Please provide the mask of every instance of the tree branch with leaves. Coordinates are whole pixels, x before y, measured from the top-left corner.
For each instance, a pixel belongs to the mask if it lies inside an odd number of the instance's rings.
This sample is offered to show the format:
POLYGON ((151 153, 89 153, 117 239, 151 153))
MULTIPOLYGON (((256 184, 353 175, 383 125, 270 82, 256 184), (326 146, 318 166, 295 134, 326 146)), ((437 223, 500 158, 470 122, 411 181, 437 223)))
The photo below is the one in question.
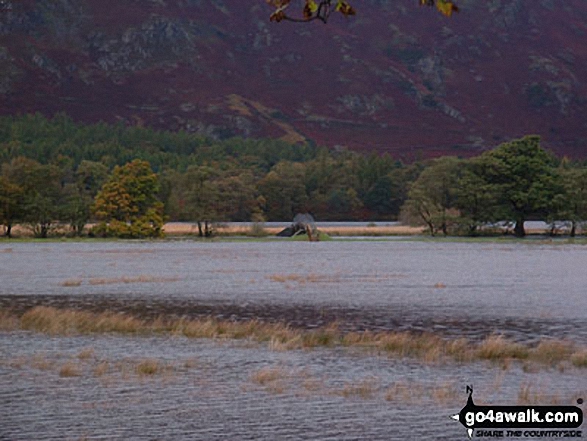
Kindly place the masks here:
MULTIPOLYGON (((356 15, 356 10, 345 0, 302 0, 302 6, 299 14, 291 15, 287 13, 290 10, 291 0, 266 0, 275 10, 270 17, 270 21, 281 22, 281 21, 308 22, 318 20, 326 24, 333 12, 340 13, 346 17, 356 15)), ((449 17, 455 12, 459 11, 458 7, 450 0, 417 0, 421 6, 436 7, 442 14, 449 17)))

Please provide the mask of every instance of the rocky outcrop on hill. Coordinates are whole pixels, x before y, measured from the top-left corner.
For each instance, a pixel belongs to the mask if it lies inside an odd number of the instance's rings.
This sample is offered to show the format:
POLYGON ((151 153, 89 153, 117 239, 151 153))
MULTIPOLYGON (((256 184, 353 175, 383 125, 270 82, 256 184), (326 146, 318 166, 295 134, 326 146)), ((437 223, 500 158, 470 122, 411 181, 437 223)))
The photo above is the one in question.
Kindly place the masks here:
POLYGON ((448 19, 428 9, 418 8, 416 0, 366 0, 355 5, 359 15, 346 20, 341 16, 324 24, 269 23, 270 10, 263 0, 225 0, 212 2, 201 0, 3 0, 0 12, 0 114, 66 112, 77 120, 117 122, 196 132, 219 138, 234 136, 277 137, 292 142, 313 142, 339 148, 387 151, 400 158, 417 158, 442 154, 473 155, 502 141, 528 133, 542 134, 545 144, 560 154, 585 158, 587 138, 587 46, 583 42, 587 34, 587 4, 582 0, 568 0, 562 3, 546 0, 469 0, 461 5, 461 13, 448 19))

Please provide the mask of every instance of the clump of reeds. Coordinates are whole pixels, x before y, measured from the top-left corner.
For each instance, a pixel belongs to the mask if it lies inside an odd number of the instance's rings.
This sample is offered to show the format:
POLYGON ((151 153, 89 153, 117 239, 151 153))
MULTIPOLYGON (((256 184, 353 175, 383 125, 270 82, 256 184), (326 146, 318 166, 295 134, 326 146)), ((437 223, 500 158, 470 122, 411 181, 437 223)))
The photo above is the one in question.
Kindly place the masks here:
POLYGON ((78 365, 75 364, 71 362, 68 362, 62 366, 59 371, 60 378, 61 377, 74 377, 81 376, 81 371, 78 365))
POLYGON ((82 350, 77 354, 77 358, 81 360, 87 360, 93 358, 95 354, 95 352, 93 348, 86 348, 82 350))
POLYGON ((581 350, 572 354, 570 358, 573 365, 580 368, 587 368, 587 350, 581 350))
POLYGON ((368 399, 373 397, 377 392, 379 388, 379 381, 375 378, 365 378, 355 382, 347 382, 341 390, 336 393, 346 398, 355 397, 364 399, 368 399))
POLYGON ((141 376, 151 376, 163 373, 166 369, 165 365, 157 360, 153 359, 147 359, 140 362, 136 365, 136 372, 141 376))
POLYGON ((340 346, 351 347, 361 347, 391 356, 416 358, 428 363, 449 360, 460 362, 483 360, 495 362, 507 367, 512 359, 535 365, 544 364, 554 366, 569 363, 580 368, 587 368, 587 348, 578 346, 567 341, 545 340, 536 345, 518 343, 494 334, 477 343, 462 339, 445 339, 429 333, 391 332, 342 332, 335 324, 310 330, 292 328, 282 323, 268 323, 257 320, 237 321, 218 320, 211 318, 190 319, 186 318, 162 317, 152 320, 141 319, 127 314, 109 312, 95 313, 87 311, 38 306, 29 310, 19 317, 0 308, 0 329, 22 329, 59 335, 98 333, 145 334, 163 333, 191 338, 246 339, 261 343, 267 343, 272 350, 290 350, 340 346))
POLYGON ((13 331, 19 328, 20 324, 18 319, 10 310, 6 310, 0 309, 0 331, 13 331))
POLYGON ((251 380, 255 383, 262 385, 266 385, 267 383, 275 381, 284 377, 286 372, 280 368, 276 368, 264 367, 254 372, 251 376, 251 380))
POLYGON ((109 363, 105 361, 99 363, 98 364, 94 369, 93 371, 95 376, 100 377, 104 375, 109 371, 110 367, 109 363))
POLYGON ((62 334, 66 335, 78 333, 106 333, 110 332, 121 333, 137 333, 145 330, 145 325, 142 320, 126 315, 122 314, 107 312, 97 314, 89 312, 69 309, 63 310, 50 307, 35 307, 23 314, 20 320, 20 325, 22 329, 48 333, 51 334, 62 334))
POLYGON ((481 359, 493 360, 514 359, 524 359, 528 358, 530 351, 527 346, 507 340, 502 336, 489 336, 477 347, 477 357, 481 359))
POLYGON ((77 287, 82 285, 83 281, 80 279, 68 279, 59 284, 63 287, 77 287))
POLYGON ((289 377, 289 373, 282 368, 278 367, 266 367, 254 372, 251 376, 251 381, 263 387, 269 392, 279 394, 283 393, 285 389, 285 385, 283 380, 289 377))
POLYGON ((530 357, 534 360, 547 364, 555 364, 563 360, 568 360, 575 351, 574 346, 571 342, 554 340, 544 340, 539 343, 534 350, 530 352, 530 357))

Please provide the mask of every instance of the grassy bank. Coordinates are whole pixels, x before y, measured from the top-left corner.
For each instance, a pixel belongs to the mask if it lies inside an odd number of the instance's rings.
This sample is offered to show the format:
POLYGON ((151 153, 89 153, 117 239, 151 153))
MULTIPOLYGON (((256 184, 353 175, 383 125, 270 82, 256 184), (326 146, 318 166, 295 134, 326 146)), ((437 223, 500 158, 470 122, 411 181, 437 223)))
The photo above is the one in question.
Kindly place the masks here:
POLYGON ((512 361, 535 365, 563 368, 568 365, 587 369, 587 349, 568 341, 544 340, 534 346, 508 340, 501 336, 490 336, 479 342, 472 342, 465 339, 448 340, 431 334, 419 334, 404 332, 342 332, 334 325, 313 330, 295 329, 281 323, 267 323, 256 320, 238 322, 217 320, 212 318, 194 319, 163 317, 153 320, 112 312, 95 313, 87 311, 38 306, 20 315, 16 315, 7 310, 0 310, 0 331, 25 330, 56 335, 66 335, 112 333, 131 335, 148 335, 159 334, 183 336, 189 338, 232 339, 244 339, 267 344, 273 350, 280 351, 330 347, 362 348, 391 356, 416 358, 428 362, 450 361, 467 362, 486 360, 506 365, 512 361))

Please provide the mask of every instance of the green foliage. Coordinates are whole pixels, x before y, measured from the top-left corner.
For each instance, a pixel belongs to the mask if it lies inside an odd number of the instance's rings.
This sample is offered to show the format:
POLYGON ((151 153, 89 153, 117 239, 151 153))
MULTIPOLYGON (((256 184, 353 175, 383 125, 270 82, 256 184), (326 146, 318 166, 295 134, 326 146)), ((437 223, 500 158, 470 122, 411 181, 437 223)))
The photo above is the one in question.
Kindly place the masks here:
MULTIPOLYGON (((8 225, 16 220, 29 225, 36 237, 46 238, 53 224, 60 216, 59 210, 60 206, 62 171, 55 165, 43 165, 33 160, 22 157, 17 157, 2 167, 2 173, 6 187, 13 196, 12 200, 17 202, 18 206, 7 210, 12 218, 4 225, 8 225)), ((6 199, 11 200, 10 196, 6 199)))
POLYGON ((540 147, 539 137, 531 136, 504 144, 470 160, 447 158, 405 165, 387 155, 364 155, 349 151, 335 152, 307 145, 291 146, 280 141, 231 139, 216 141, 185 133, 173 133, 101 124, 87 126, 75 123, 61 114, 50 120, 38 115, 0 118, 0 222, 9 235, 14 224, 27 224, 39 237, 45 237, 57 227, 68 225, 72 234, 81 235, 88 221, 99 221, 92 233, 103 236, 146 237, 160 236, 164 213, 172 220, 197 222, 201 236, 213 235, 213 223, 229 221, 291 221, 298 212, 310 212, 319 220, 392 220, 400 214, 411 223, 426 225, 431 233, 477 235, 485 225, 499 221, 517 222, 517 235, 523 235, 523 221, 528 219, 565 220, 571 223, 573 233, 587 218, 587 177, 584 166, 563 161, 557 168, 556 158, 540 147), (146 158, 153 158, 155 174, 146 158))
POLYGON ((499 196, 490 182, 483 177, 483 171, 484 163, 479 158, 475 158, 464 163, 456 185, 455 194, 455 202, 454 206, 459 212, 459 217, 457 221, 459 230, 465 234, 473 236, 478 234, 480 227, 488 223, 494 223, 507 218, 505 213, 498 203, 499 196))
POLYGON ((441 231, 446 234, 449 230, 474 235, 478 233, 480 226, 499 221, 515 221, 514 233, 520 237, 525 235, 524 222, 531 218, 548 219, 557 214, 572 220, 575 216, 560 207, 577 207, 577 213, 582 212, 587 196, 580 184, 572 189, 572 180, 580 176, 567 177, 567 189, 554 167, 556 159, 541 147, 539 136, 529 136, 501 145, 477 158, 467 161, 459 161, 453 158, 441 158, 424 170, 411 187, 408 200, 403 209, 405 218, 413 222, 418 220, 427 226, 431 234, 441 231), (570 199, 580 201, 575 205, 570 199))
POLYGON ((293 219, 296 214, 302 212, 307 212, 308 197, 304 181, 305 175, 304 165, 300 164, 283 161, 276 165, 259 183, 259 191, 263 195, 264 203, 263 209, 269 220, 286 220, 293 219))
POLYGON ((23 188, 9 181, 7 177, 3 176, 0 176, 0 223, 5 227, 5 235, 10 238, 11 234, 11 230, 13 225, 21 219, 23 188))
POLYGON ((455 209, 457 185, 463 162, 455 157, 444 157, 434 161, 430 166, 423 170, 408 192, 408 199, 403 208, 403 218, 413 224, 425 224, 432 236, 441 231, 445 236, 455 226, 458 215, 455 209))
POLYGON ((575 166, 571 167, 567 167, 561 166, 558 171, 564 191, 558 193, 553 200, 554 209, 550 215, 550 221, 565 220, 571 223, 570 236, 574 237, 578 226, 587 221, 587 169, 575 166))
POLYGON ((482 155, 482 179, 489 184, 488 190, 498 196, 498 203, 504 210, 504 214, 508 220, 512 220, 516 223, 515 234, 520 237, 525 235, 524 222, 531 215, 540 215, 543 219, 551 209, 556 194, 562 192, 554 167, 556 159, 540 146, 540 138, 536 136, 527 136, 523 138, 506 143, 482 155))
POLYGON ((153 172, 149 163, 141 160, 135 160, 123 166, 117 166, 96 197, 93 209, 97 219, 101 221, 93 230, 94 234, 101 236, 111 236, 127 238, 161 237, 164 219, 163 212, 163 205, 157 198, 159 187, 158 176, 153 172))

